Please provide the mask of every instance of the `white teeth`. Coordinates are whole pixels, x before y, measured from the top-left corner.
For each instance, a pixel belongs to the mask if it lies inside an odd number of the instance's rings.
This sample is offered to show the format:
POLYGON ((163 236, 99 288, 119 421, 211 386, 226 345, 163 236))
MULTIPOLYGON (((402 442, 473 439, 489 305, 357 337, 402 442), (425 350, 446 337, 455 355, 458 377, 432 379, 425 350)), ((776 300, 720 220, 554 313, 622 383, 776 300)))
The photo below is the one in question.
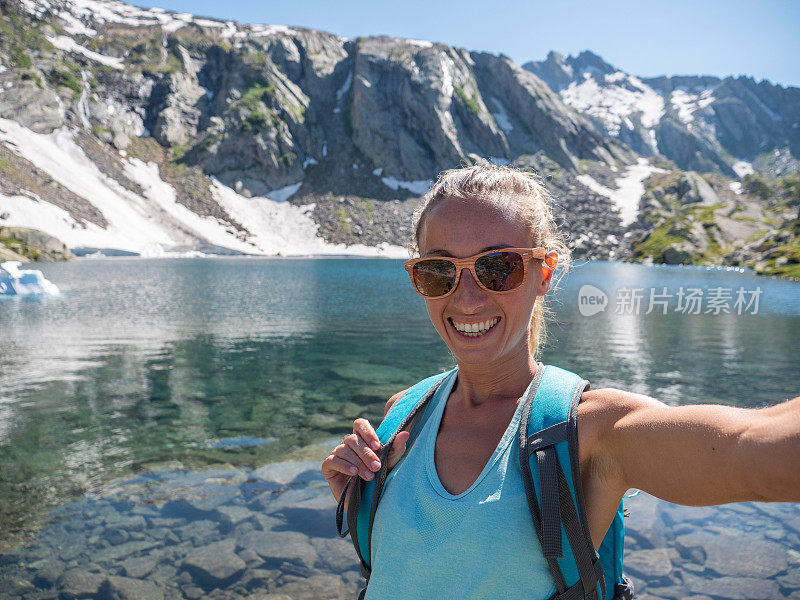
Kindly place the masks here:
POLYGON ((496 317, 490 320, 474 324, 460 323, 451 320, 455 328, 461 333, 470 337, 476 337, 485 334, 490 329, 499 321, 499 317, 496 317))

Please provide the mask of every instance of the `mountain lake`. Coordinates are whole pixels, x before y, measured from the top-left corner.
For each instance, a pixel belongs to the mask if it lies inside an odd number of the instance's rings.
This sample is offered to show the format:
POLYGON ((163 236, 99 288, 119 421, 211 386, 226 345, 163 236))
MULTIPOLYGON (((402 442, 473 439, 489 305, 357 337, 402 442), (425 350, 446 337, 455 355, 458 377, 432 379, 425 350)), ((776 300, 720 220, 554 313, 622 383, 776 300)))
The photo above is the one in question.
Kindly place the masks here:
MULTIPOLYGON (((400 259, 336 258, 274 258, 88 259, 35 265, 61 289, 61 296, 0 300, 0 599, 68 598, 217 599, 355 598, 362 581, 352 544, 335 533, 335 502, 320 473, 320 464, 360 415, 378 426, 388 397, 422 378, 455 366, 452 356, 431 325, 423 302, 413 291, 400 259)), ((653 396, 669 404, 717 403, 745 407, 768 406, 800 394, 800 283, 752 275, 749 271, 590 262, 574 265, 550 299, 551 319, 541 360, 580 373, 596 388, 616 387, 653 396)), ((641 599, 800 598, 800 504, 742 503, 711 507, 681 507, 633 491, 626 500, 626 569, 641 599)))

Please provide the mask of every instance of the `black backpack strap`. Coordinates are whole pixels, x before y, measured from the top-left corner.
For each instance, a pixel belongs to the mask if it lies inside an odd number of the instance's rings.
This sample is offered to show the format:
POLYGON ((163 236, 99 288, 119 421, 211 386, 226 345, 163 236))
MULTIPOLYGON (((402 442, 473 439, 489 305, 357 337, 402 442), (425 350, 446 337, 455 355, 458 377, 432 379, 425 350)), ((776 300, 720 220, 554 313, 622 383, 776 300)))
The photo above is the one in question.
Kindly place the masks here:
MULTIPOLYGON (((563 469, 556 450, 556 444, 569 442, 575 422, 572 418, 555 424, 528 436, 527 427, 534 399, 532 394, 525 398, 519 433, 519 457, 527 500, 537 534, 558 590, 551 600, 598 600, 597 587, 600 583, 602 600, 606 598, 605 581, 602 566, 593 547, 582 529, 577 510, 563 469), (568 540, 579 576, 575 584, 568 586, 558 560, 563 557, 562 538, 562 526, 568 540), (536 457, 539 477, 541 506, 537 497, 529 461, 534 453, 536 457)), ((588 384, 582 379, 573 391, 573 397, 582 393, 588 384)), ((537 368, 537 375, 544 370, 537 368)))

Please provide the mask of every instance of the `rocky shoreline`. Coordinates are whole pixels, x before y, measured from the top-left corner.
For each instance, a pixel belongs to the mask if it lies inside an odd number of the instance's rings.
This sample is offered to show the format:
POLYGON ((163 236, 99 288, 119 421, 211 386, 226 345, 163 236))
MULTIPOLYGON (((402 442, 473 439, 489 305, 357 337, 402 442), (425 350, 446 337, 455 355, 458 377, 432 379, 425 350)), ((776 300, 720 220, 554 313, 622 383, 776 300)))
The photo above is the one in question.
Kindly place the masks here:
MULTIPOLYGON (((335 530, 335 504, 316 461, 274 463, 252 471, 224 468, 199 472, 180 470, 150 472, 106 486, 101 492, 59 508, 33 544, 0 554, 0 599, 195 600, 201 598, 228 600, 350 599, 356 596, 362 582, 351 541, 339 538, 335 530)), ((746 503, 707 508, 679 507, 640 493, 625 501, 628 510, 625 565, 641 600, 743 600, 800 599, 800 511, 796 505, 746 503)))

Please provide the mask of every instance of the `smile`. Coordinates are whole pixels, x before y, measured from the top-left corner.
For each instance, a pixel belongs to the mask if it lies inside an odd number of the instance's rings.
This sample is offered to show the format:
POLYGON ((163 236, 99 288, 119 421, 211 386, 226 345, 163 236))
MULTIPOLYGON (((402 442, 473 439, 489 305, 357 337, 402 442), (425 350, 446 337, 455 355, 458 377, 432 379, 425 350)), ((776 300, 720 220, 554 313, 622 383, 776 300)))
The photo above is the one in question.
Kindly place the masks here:
POLYGON ((496 325, 499 321, 501 317, 495 317, 495 318, 482 322, 472 324, 455 322, 451 317, 450 321, 456 330, 462 334, 469 337, 478 337, 484 335, 496 325))

